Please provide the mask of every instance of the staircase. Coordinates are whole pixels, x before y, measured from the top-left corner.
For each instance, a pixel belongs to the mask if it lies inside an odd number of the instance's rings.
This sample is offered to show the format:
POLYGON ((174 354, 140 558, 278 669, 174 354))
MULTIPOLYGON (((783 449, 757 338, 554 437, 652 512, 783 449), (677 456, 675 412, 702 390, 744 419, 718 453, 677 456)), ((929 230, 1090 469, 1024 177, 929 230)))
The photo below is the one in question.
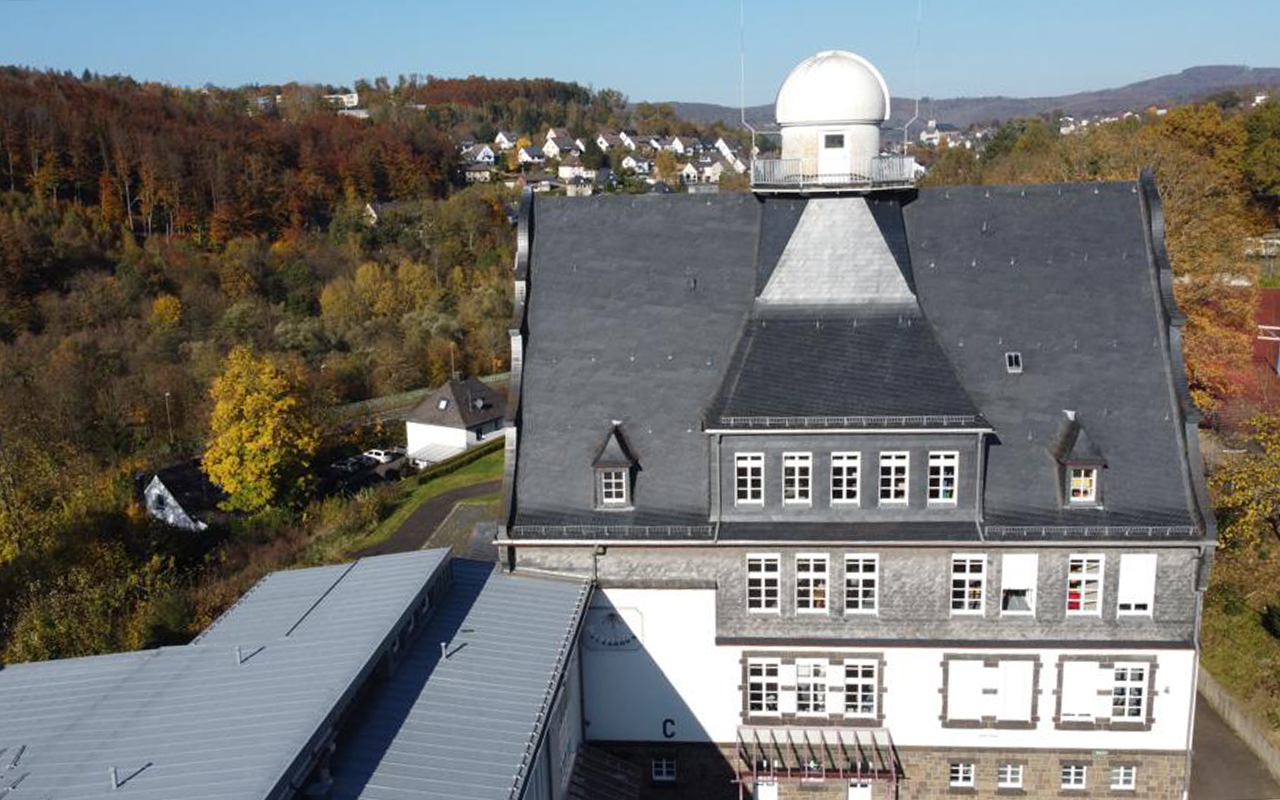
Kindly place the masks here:
POLYGON ((639 800, 642 772, 639 767, 582 742, 575 758, 568 794, 569 800, 639 800))

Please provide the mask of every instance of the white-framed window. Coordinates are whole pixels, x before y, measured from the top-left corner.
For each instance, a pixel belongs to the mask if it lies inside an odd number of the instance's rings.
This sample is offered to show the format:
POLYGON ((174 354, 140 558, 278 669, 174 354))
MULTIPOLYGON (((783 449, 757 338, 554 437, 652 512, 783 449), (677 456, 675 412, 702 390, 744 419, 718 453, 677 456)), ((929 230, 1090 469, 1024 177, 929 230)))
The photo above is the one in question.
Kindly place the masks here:
POLYGON ((1061 788, 1065 790, 1084 790, 1087 785, 1087 766, 1078 764, 1064 764, 1061 768, 1061 788))
POLYGON ((1153 553, 1121 554, 1119 566, 1119 582, 1117 592, 1117 615, 1152 616, 1152 612, 1156 577, 1157 555, 1153 553))
POLYGON ((851 614, 873 614, 878 612, 878 554, 846 554, 844 559, 845 569, 845 612, 851 614))
POLYGON ((735 502, 739 505, 763 505, 763 486, 764 456, 760 453, 737 453, 735 457, 735 502))
POLYGON ((882 452, 879 457, 880 473, 879 500, 881 505, 900 504, 908 503, 909 477, 909 452, 882 452))
POLYGON ((960 788, 970 788, 974 786, 974 767, 973 763, 951 762, 949 772, 949 782, 951 787, 960 788))
POLYGON ((802 504, 806 505, 812 503, 812 453, 783 453, 783 504, 802 504))
POLYGON ((747 710, 749 716, 775 716, 779 714, 779 679, 780 663, 778 659, 749 659, 747 667, 748 672, 747 685, 747 710))
POLYGON ((952 555, 951 570, 951 614, 982 614, 985 590, 986 555, 952 555))
POLYGON ((796 659, 796 712, 801 715, 826 715, 828 661, 820 659, 796 659))
POLYGON ((798 613, 826 613, 829 605, 829 557, 825 554, 796 554, 796 609, 798 613))
POLYGON ((860 502, 859 488, 860 484, 860 453, 852 452, 837 452, 831 454, 831 504, 850 504, 855 505, 860 502))
POLYGON ((1134 765, 1120 765, 1111 767, 1110 774, 1110 786, 1111 790, 1128 791, 1136 790, 1136 783, 1137 767, 1134 765))
POLYGON ((844 717, 873 718, 877 715, 878 685, 877 672, 879 662, 872 660, 863 660, 847 659, 844 663, 844 717))
POLYGON ((1001 561, 1001 592, 1000 611, 1003 616, 1034 616, 1036 605, 1036 591, 1038 575, 1038 554, 1012 553, 1003 555, 1001 561))
POLYGON ((661 783, 672 783, 676 781, 676 759, 672 757, 655 757, 651 759, 651 777, 654 782, 661 783))
POLYGON ((1093 467, 1072 467, 1069 471, 1069 502, 1074 503, 1095 503, 1097 496, 1097 469, 1093 467))
POLYGON ((997 776, 997 788, 1012 789, 1019 789, 1023 787, 1024 777, 1024 764, 1007 762, 999 765, 997 776))
POLYGON ((1023 362, 1021 352, 1017 351, 1007 351, 1005 355, 1006 371, 1011 374, 1021 374, 1023 370, 1023 362))
POLYGON ((628 506, 627 477, 627 471, 623 469, 605 469, 600 471, 601 487, 601 503, 606 506, 628 506))
POLYGON ((778 613, 780 609, 780 554, 747 554, 747 607, 749 612, 762 613, 778 613))
POLYGON ((943 505, 954 505, 957 500, 958 452, 930 452, 928 458, 928 488, 927 499, 930 504, 943 505))
POLYGON ((1100 616, 1101 608, 1104 567, 1104 556, 1100 554, 1074 554, 1069 556, 1068 573, 1067 600, 1066 611, 1068 615, 1087 615, 1100 616))
POLYGON ((1112 691, 1111 716, 1112 720, 1140 721, 1145 718, 1145 703, 1150 665, 1143 663, 1117 665, 1114 669, 1112 691))

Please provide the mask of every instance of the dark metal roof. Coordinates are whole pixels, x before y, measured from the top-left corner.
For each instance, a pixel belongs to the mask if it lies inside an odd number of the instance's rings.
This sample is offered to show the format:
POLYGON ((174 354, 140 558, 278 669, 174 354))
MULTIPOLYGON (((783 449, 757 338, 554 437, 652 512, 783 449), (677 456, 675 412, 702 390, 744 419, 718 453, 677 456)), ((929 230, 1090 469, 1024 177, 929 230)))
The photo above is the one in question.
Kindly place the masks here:
POLYGON ((205 521, 209 512, 216 511, 219 503, 226 499, 225 493, 208 479, 201 468, 199 458, 159 470, 154 474, 189 516, 205 521))
POLYGON ((417 607, 447 555, 446 549, 366 558, 349 565, 274 573, 261 581, 196 642, 180 647, 7 666, 0 670, 0 743, 14 768, 0 774, 5 788, 22 779, 9 798, 98 798, 114 796, 109 772, 114 768, 122 797, 150 800, 217 798, 248 800, 291 796, 343 711, 417 607))
POLYGON ((557 690, 574 647, 591 590, 586 582, 557 580, 499 573, 492 564, 454 559, 452 586, 388 680, 370 696, 339 742, 332 765, 334 799, 397 800, 446 797, 461 800, 515 800, 522 796, 557 690))

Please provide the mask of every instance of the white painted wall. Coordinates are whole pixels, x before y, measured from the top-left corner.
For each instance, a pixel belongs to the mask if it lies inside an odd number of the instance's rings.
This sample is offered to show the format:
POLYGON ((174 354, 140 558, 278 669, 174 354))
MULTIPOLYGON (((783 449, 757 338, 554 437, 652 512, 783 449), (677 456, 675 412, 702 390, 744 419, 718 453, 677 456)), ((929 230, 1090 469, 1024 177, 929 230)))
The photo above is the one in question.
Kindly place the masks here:
POLYGON ((428 445, 447 445, 460 449, 464 449, 475 439, 465 429, 411 422, 406 422, 406 451, 411 454, 428 445))
MULTIPOLYGON (((882 698, 885 721, 897 744, 904 746, 1013 747, 1036 746, 1061 749, 1182 750, 1186 744, 1194 669, 1193 650, 1120 650, 997 648, 844 648, 716 647, 714 590, 659 590, 609 589, 597 593, 587 623, 598 631, 593 643, 591 626, 584 636, 584 703, 588 740, 733 742, 741 719, 741 658, 754 652, 839 653, 842 658, 883 652, 885 692, 882 698), (1154 723, 1152 731, 1059 730, 1054 727, 1059 656, 1092 653, 1102 662, 1119 655, 1144 656, 1157 665, 1154 689, 1154 723), (1035 730, 970 729, 942 727, 942 658, 947 654, 1039 655, 1040 664, 1035 730), (621 622, 608 627, 600 622, 611 610, 621 622)), ((1014 668, 1006 676, 995 670, 1000 686, 1029 687, 1026 674, 1014 668)), ((1019 714, 1025 703, 1013 698, 999 699, 1008 714, 1019 714)))
POLYGON ((740 710, 739 649, 715 647, 715 591, 711 589, 683 590, 648 590, 606 589, 595 594, 583 639, 584 712, 588 740, 677 741, 733 741, 740 710), (621 626, 602 626, 602 617, 612 610, 623 620, 621 626), (628 631, 637 641, 628 643, 628 631))

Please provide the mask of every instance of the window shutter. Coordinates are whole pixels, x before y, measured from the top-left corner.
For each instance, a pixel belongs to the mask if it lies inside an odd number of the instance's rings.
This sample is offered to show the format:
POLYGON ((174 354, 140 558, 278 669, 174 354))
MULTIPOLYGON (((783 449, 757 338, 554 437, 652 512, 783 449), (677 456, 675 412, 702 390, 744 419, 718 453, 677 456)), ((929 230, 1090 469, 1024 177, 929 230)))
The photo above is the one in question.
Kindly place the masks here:
POLYGON ((1035 661, 1019 660, 1015 661, 1001 661, 998 666, 999 682, 998 692, 999 704, 997 719, 1003 721, 1030 721, 1032 713, 1034 674, 1035 661))
POLYGON ((1098 692, 1101 682, 1102 671, 1098 662, 1090 661, 1070 661, 1061 663, 1062 677, 1061 715, 1062 721, 1093 721, 1100 706, 1098 692))
POLYGON ((795 714, 797 709, 796 685, 797 679, 797 670, 795 664, 780 664, 779 669, 779 713, 795 714))
POLYGON ((1022 589, 1034 591, 1036 587, 1038 568, 1038 554, 1007 554, 1002 557, 1002 589, 1022 589))
POLYGON ((951 660, 948 665, 947 717, 951 720, 980 720, 984 712, 983 690, 987 683, 986 669, 982 661, 972 660, 951 660))
POLYGON ((1121 556, 1120 563, 1119 583, 1117 595, 1117 606, 1119 613, 1152 614, 1156 570, 1157 554, 1125 554, 1121 556))

